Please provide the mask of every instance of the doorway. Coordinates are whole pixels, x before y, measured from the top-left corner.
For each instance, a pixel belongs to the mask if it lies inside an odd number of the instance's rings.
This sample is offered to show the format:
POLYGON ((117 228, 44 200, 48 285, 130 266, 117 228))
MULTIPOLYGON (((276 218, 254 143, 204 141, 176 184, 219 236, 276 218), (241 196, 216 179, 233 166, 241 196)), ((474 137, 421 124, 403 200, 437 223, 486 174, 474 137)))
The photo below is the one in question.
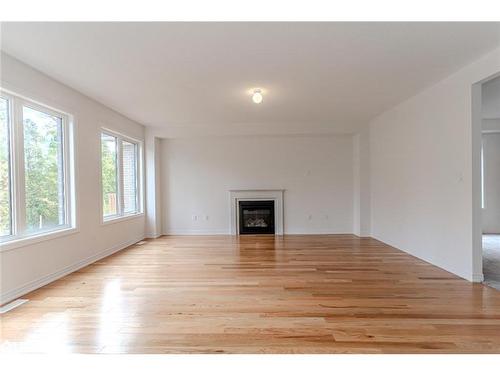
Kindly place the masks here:
POLYGON ((481 241, 482 271, 485 284, 500 290, 500 77, 496 77, 481 84, 481 202, 481 241))
POLYGON ((484 283, 500 290, 500 131, 490 132, 484 131, 482 135, 482 251, 484 283))

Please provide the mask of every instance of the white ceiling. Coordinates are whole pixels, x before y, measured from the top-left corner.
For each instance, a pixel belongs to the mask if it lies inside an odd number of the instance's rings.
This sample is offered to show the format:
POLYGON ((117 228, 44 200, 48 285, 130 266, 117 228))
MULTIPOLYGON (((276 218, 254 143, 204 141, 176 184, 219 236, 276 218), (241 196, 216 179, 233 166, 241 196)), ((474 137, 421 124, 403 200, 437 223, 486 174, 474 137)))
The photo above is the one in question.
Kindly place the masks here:
POLYGON ((159 135, 166 136, 215 135, 236 134, 349 133, 357 130, 371 118, 500 45, 500 23, 3 23, 1 36, 2 48, 7 53, 137 121, 145 125, 156 127, 159 135), (252 104, 248 90, 254 87, 264 88, 264 104, 252 104))

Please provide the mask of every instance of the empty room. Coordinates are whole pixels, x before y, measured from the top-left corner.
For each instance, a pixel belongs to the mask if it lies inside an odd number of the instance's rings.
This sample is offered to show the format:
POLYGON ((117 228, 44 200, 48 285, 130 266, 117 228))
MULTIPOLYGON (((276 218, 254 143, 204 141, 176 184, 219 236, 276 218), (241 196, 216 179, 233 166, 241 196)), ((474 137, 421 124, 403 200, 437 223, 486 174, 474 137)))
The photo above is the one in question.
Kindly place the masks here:
POLYGON ((145 354, 356 354, 500 353, 500 22, 2 22, 0 73, 0 266, 0 350, 5 356, 16 353, 145 354))

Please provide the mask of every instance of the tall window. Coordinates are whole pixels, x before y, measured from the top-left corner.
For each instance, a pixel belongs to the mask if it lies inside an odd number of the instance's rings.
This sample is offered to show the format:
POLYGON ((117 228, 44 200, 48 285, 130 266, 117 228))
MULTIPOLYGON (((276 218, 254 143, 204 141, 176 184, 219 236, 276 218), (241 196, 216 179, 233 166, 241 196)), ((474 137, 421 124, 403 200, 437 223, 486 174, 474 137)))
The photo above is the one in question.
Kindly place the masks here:
POLYGON ((124 213, 128 214, 137 212, 138 204, 138 182, 137 178, 138 160, 137 155, 138 149, 137 144, 125 141, 122 142, 123 174, 123 201, 124 213))
POLYGON ((137 214, 142 212, 141 198, 140 167, 140 143, 131 139, 115 133, 106 130, 101 133, 101 165, 102 187, 102 212, 104 221, 125 216, 137 214))
POLYGON ((102 166, 102 180, 103 202, 103 213, 104 217, 117 215, 118 211, 117 196, 118 190, 117 177, 118 179, 117 156, 117 139, 114 137, 106 134, 102 134, 101 139, 101 146, 102 158, 101 162, 102 166))
POLYGON ((67 115, 13 95, 2 93, 0 97, 0 242, 7 242, 73 227, 71 212, 71 187, 70 164, 69 119, 67 115))
POLYGON ((25 197, 26 229, 31 232, 41 231, 66 224, 64 193, 63 129, 62 124, 62 118, 55 116, 24 106, 23 110, 24 134, 24 151, 25 197))
POLYGON ((0 98, 0 237, 8 236, 12 234, 12 221, 11 176, 10 140, 10 118, 9 101, 4 98, 0 98))

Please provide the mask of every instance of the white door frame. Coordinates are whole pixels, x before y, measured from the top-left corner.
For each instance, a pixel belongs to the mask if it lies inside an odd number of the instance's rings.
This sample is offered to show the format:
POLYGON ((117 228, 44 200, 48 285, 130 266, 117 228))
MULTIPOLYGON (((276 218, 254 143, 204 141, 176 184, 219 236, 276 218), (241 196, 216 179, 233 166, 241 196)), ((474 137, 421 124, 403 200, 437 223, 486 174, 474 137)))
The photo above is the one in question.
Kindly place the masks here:
POLYGON ((472 269, 472 281, 477 282, 481 282, 484 280, 482 255, 483 251, 482 246, 482 206, 481 199, 482 195, 481 188, 481 159, 482 137, 482 86, 484 83, 500 76, 499 72, 472 85, 471 90, 472 107, 471 114, 471 132, 472 154, 472 269))

